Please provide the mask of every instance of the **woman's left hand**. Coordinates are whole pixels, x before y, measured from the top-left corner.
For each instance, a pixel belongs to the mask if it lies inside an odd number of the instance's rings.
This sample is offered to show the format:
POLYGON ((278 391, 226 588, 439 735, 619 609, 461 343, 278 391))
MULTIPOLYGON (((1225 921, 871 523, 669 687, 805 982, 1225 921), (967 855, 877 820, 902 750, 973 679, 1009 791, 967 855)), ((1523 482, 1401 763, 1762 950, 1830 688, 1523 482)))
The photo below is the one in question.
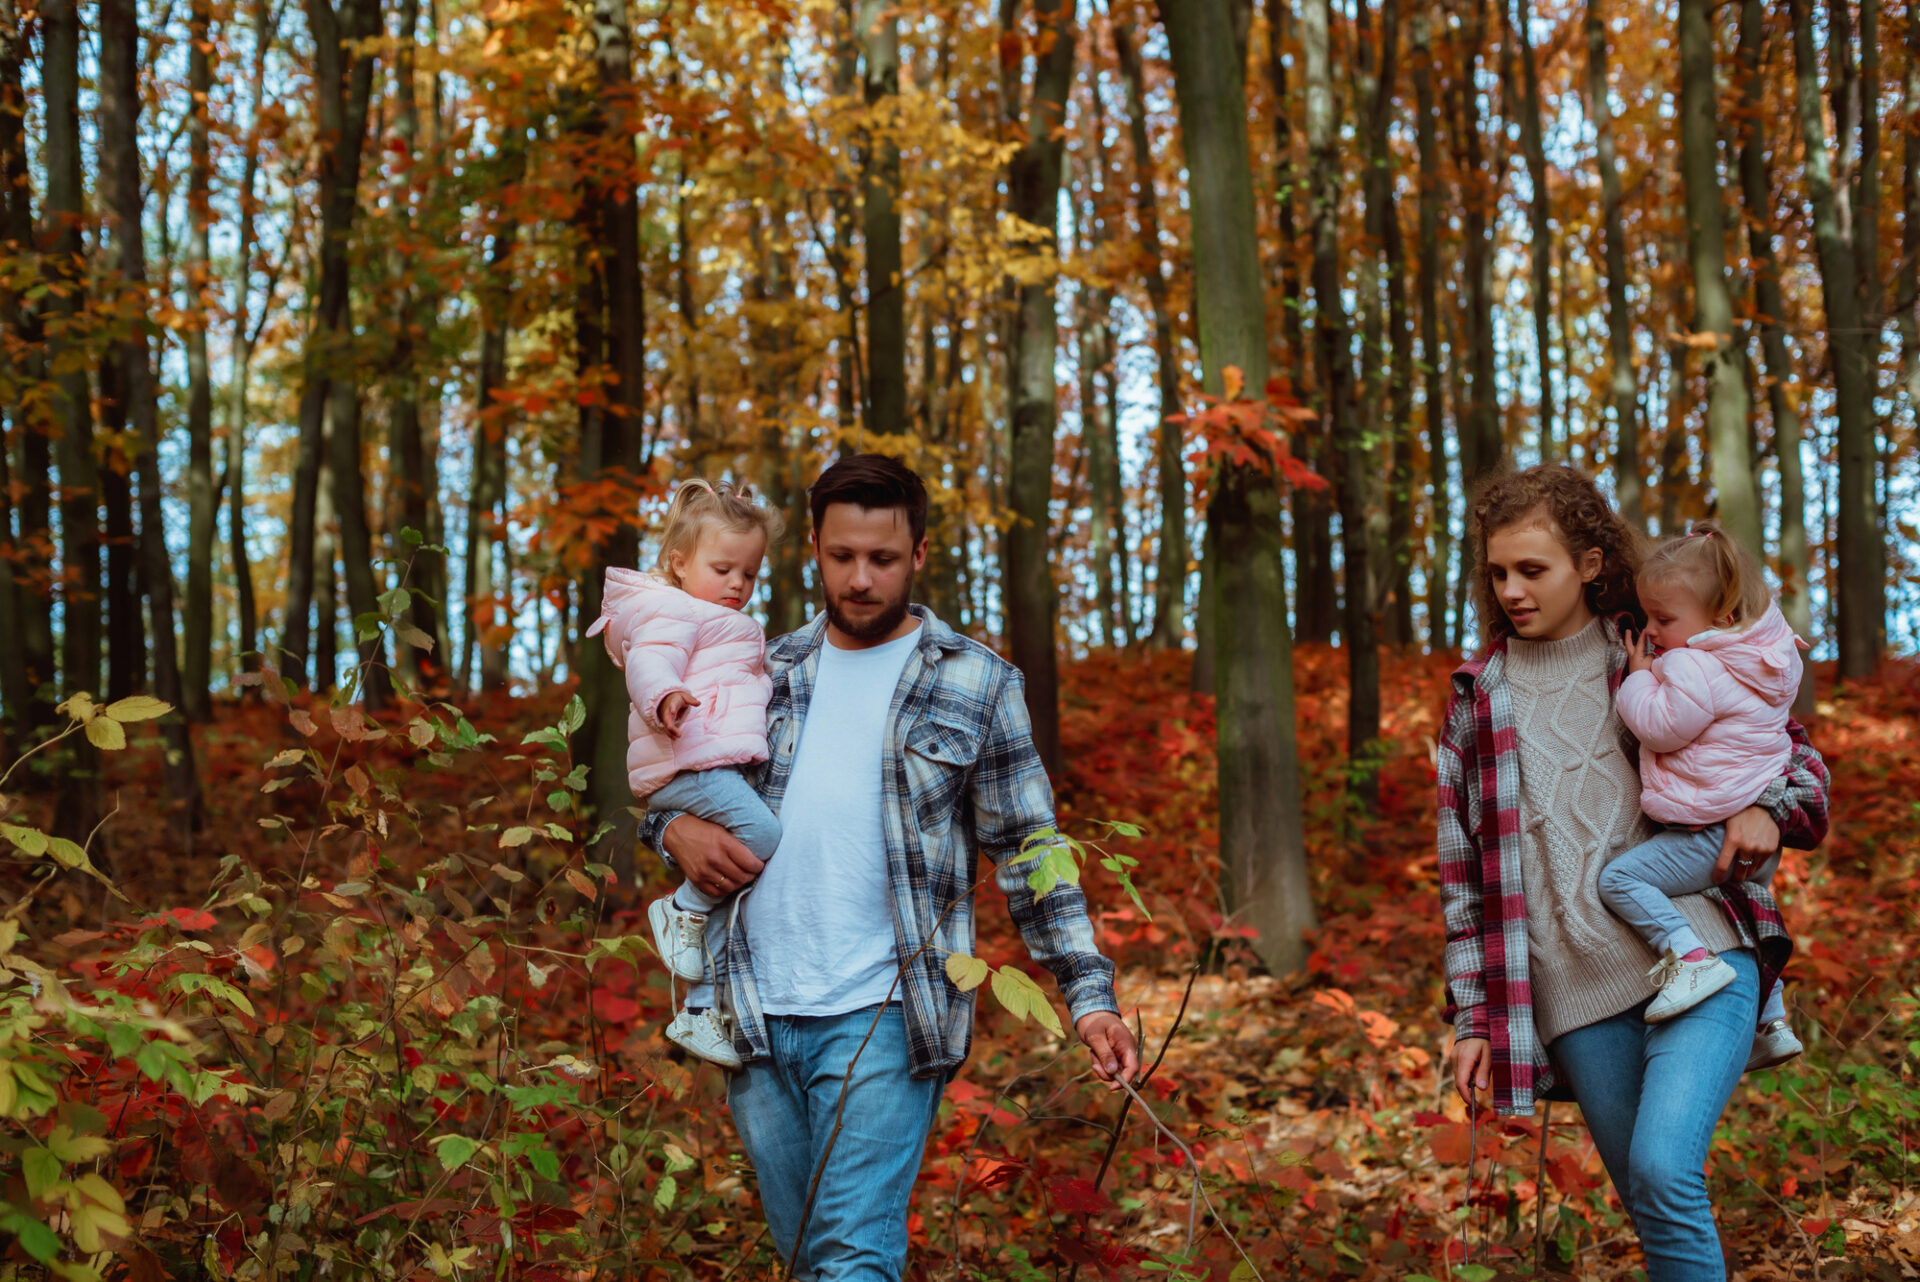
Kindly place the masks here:
POLYGON ((1781 844, 1780 829, 1770 814, 1757 805, 1733 815, 1726 823, 1722 848, 1713 872, 1713 880, 1717 885, 1730 879, 1744 882, 1779 851, 1781 844))

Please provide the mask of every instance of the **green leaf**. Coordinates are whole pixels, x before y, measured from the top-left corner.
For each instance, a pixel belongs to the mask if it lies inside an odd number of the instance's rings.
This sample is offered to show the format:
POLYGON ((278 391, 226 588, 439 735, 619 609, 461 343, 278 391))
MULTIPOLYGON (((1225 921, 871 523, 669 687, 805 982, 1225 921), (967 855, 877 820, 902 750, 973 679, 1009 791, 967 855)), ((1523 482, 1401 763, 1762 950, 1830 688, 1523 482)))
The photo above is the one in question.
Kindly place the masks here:
POLYGON ((544 1147, 529 1149, 526 1155, 535 1172, 542 1178, 551 1181, 559 1179, 560 1164, 558 1155, 550 1148, 544 1147))
POLYGON ((510 847, 516 847, 524 845, 534 837, 534 829, 526 826, 516 826, 506 830, 499 839, 498 845, 503 848, 510 847))
POLYGON ((95 1135, 75 1135, 69 1126, 62 1124, 54 1128, 47 1141, 48 1149, 64 1163, 70 1164, 88 1160, 101 1156, 109 1151, 111 1145, 105 1138, 95 1135))
POLYGON ((947 976, 961 992, 967 992, 976 988, 987 979, 991 969, 988 963, 970 955, 956 952, 948 955, 945 966, 947 976))
POLYGON ((576 694, 570 698, 560 722, 560 729, 569 736, 581 728, 585 719, 584 704, 580 696, 576 694))
POLYGON ((1467 1264, 1456 1267, 1453 1271, 1454 1278, 1461 1282, 1489 1282, 1497 1276, 1497 1270, 1485 1265, 1467 1264))
POLYGON ((69 868, 91 870, 91 865, 86 853, 79 845, 66 838, 55 837, 49 839, 48 849, 56 861, 69 868))
POLYGON ((399 621, 393 625, 396 635, 409 646, 424 652, 431 652, 434 647, 434 638, 409 622, 399 621))
POLYGON ((444 1170, 452 1171, 468 1162, 483 1147, 479 1142, 461 1135, 444 1135, 430 1141, 436 1148, 436 1154, 444 1170))
POLYGON ((992 971, 992 988, 995 998, 1008 1010, 1024 1021, 1030 1016, 1057 1037, 1062 1035, 1063 1029, 1058 1017, 1045 994, 1031 977, 1017 967, 1009 965, 992 971))
POLYGON ((22 853, 32 857, 38 857, 46 854, 49 848, 49 839, 47 834, 37 829, 21 827, 9 824, 0 824, 0 836, 4 836, 16 846, 22 853))
POLYGON ((23 1152, 21 1159, 22 1169, 29 1197, 36 1200, 42 1198, 60 1179, 63 1169, 60 1159, 48 1149, 35 1146, 23 1152))
POLYGON ((0 1230, 12 1234, 24 1249, 36 1260, 44 1264, 52 1262, 61 1251, 61 1239, 41 1221, 18 1210, 10 1210, 0 1217, 0 1230))
POLYGON ((677 1195, 678 1185, 676 1177, 672 1175, 665 1175, 656 1189, 652 1204, 656 1212, 665 1212, 671 1207, 677 1195))
POLYGON ((1105 821, 1112 832, 1116 835, 1128 838, 1137 838, 1141 836, 1142 830, 1138 825, 1121 821, 1105 821))

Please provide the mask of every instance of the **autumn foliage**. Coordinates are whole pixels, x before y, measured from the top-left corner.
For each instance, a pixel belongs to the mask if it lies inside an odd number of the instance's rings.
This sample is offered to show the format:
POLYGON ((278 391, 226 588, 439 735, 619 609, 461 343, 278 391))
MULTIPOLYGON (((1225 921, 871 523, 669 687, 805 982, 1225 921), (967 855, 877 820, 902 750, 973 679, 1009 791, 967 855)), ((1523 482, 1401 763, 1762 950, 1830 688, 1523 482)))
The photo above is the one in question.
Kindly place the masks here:
MULTIPOLYGON (((0 1187, 13 1267, 42 1260, 63 1276, 269 1276, 299 1260, 330 1260, 340 1276, 776 1276, 717 1071, 666 1052, 667 981, 640 938, 636 906, 665 876, 636 891, 585 858, 564 734, 580 711, 564 697, 407 706, 376 722, 356 707, 288 699, 271 677, 210 727, 209 839, 192 860, 164 848, 148 707, 76 707, 131 740, 110 758, 118 810, 86 852, 38 839, 45 798, 29 787, 10 799, 0 960, 23 978, 0 1006, 0 1110, 8 1119, 0 1187)), ((1389 656, 1384 677, 1390 732, 1378 819, 1363 819, 1345 800, 1343 656, 1317 647, 1300 653, 1298 686, 1310 848, 1324 924, 1304 972, 1267 976, 1216 903, 1211 699, 1188 693, 1188 657, 1098 652, 1067 670, 1062 825, 1071 833, 1139 826, 1106 844, 1138 862, 1139 907, 1097 866, 1086 871, 1123 995, 1157 1065, 1141 1092, 1164 1131, 1099 1090, 1056 1025, 984 1003, 975 1055, 942 1104, 914 1201, 912 1270, 925 1277, 1420 1275, 1476 1280, 1541 1264, 1578 1275, 1623 1276, 1636 1265, 1631 1236, 1573 1107, 1524 1120, 1468 1119, 1444 1082, 1430 750, 1449 660, 1389 656)), ((1820 852, 1788 854, 1780 885, 1800 947, 1790 992, 1809 1056, 1746 1082, 1728 1112, 1711 1161, 1725 1240, 1752 1277, 1804 1275, 1820 1259, 1913 1255, 1907 1156, 1920 1107, 1909 1044, 1920 1036, 1908 910, 1918 891, 1913 764, 1920 687, 1909 665, 1824 701, 1813 734, 1835 765, 1835 833, 1820 852)), ((980 961, 1049 979, 1027 960, 1000 907, 983 904, 980 961)))

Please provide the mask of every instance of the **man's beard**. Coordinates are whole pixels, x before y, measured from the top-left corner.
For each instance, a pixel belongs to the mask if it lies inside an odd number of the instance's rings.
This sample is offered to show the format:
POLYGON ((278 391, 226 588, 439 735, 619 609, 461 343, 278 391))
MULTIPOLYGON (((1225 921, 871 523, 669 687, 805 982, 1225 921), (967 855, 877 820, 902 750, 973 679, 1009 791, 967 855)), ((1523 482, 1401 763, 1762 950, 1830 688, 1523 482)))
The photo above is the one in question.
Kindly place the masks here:
POLYGON ((898 598, 880 603, 883 607, 865 623, 859 623, 844 614, 831 594, 826 594, 825 607, 830 622, 842 633, 857 641, 870 643, 882 640, 897 628, 907 615, 914 578, 910 575, 898 598))

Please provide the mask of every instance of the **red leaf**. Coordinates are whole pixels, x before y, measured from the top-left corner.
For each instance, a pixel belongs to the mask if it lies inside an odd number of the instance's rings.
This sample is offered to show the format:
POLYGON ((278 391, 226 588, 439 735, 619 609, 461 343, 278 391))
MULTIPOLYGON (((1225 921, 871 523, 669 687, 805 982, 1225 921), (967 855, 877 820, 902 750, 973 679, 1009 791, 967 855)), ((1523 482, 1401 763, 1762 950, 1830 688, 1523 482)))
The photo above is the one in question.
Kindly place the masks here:
POLYGON ((1429 1142, 1436 1159, 1442 1164, 1450 1166, 1463 1165, 1467 1162, 1471 1153, 1473 1137, 1470 1122, 1456 1122, 1433 1129, 1429 1142))
POLYGON ((211 929, 217 925, 217 919, 210 913, 200 909, 172 908, 144 920, 140 923, 143 928, 167 924, 171 924, 182 930, 195 931, 211 929))
POLYGON ((1078 1178, 1055 1178, 1047 1183, 1056 1207, 1065 1212, 1083 1214, 1101 1214, 1113 1208, 1112 1201, 1089 1180, 1078 1178))

